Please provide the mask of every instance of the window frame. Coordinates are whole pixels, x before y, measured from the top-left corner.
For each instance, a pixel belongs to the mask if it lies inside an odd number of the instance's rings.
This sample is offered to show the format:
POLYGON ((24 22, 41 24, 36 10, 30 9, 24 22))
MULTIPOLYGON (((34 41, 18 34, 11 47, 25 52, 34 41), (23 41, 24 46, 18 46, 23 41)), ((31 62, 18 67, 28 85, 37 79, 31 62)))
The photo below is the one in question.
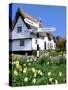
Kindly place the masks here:
POLYGON ((22 38, 20 41, 20 46, 24 46, 24 40, 22 38))
POLYGON ((17 33, 21 33, 22 31, 22 26, 17 26, 17 33))

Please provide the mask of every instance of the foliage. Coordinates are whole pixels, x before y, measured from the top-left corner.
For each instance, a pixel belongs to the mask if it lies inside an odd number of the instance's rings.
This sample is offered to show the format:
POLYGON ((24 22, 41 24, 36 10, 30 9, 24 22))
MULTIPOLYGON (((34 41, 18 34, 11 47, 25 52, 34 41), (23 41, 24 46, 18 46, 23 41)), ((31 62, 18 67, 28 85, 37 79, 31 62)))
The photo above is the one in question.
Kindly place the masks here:
POLYGON ((57 48, 61 50, 62 52, 62 50, 66 50, 66 42, 65 38, 62 38, 58 36, 56 38, 56 44, 57 48))
MULTIPOLYGON (((12 87, 13 86, 19 86, 34 85, 38 85, 53 84, 58 84, 65 83, 66 81, 66 60, 65 53, 62 54, 60 51, 59 54, 56 54, 55 55, 53 54, 58 52, 54 51, 51 51, 53 52, 48 52, 41 55, 39 59, 34 58, 30 58, 21 56, 16 58, 16 56, 11 57, 13 58, 12 64, 11 62, 12 66, 12 71, 10 69, 10 75, 9 73, 10 77, 12 72, 12 87), (57 58, 57 60, 60 62, 55 63, 55 60, 53 60, 56 55, 57 55, 57 57, 61 56, 63 58, 57 58)), ((11 78, 10 79, 11 81, 11 78)))

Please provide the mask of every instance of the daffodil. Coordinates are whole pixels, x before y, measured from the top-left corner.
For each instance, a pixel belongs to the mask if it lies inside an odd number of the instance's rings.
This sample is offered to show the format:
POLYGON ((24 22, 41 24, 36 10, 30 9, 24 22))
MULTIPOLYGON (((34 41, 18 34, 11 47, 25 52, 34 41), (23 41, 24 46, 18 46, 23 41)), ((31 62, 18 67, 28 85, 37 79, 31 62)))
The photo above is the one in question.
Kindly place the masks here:
POLYGON ((16 61, 16 64, 19 64, 19 61, 16 61))
POLYGON ((50 76, 49 81, 52 82, 53 78, 52 79, 50 76))
POLYGON ((27 68, 24 68, 23 71, 23 73, 26 73, 27 72, 27 68))
POLYGON ((22 71, 22 67, 20 66, 19 65, 19 70, 22 71))
POLYGON ((32 72, 34 73, 35 72, 35 68, 32 68, 32 72))
POLYGON ((32 58, 29 60, 32 61, 32 58))
POLYGON ((25 77, 24 80, 26 83, 28 81, 28 77, 25 77))
POLYGON ((42 72, 39 73, 42 77, 43 73, 42 72))
POLYGON ((38 70, 38 75, 39 73, 42 77, 43 74, 41 70, 38 70))
POLYGON ((28 65, 31 65, 31 63, 28 63, 28 65))
POLYGON ((51 72, 48 72, 48 76, 51 76, 51 72))
POLYGON ((55 80, 55 84, 58 84, 58 80, 55 80))
POLYGON ((38 70, 38 75, 41 71, 42 70, 38 70))
POLYGON ((59 72, 59 76, 61 77, 62 76, 62 72, 59 72))
POLYGON ((35 78, 31 81, 35 84, 36 83, 36 79, 35 78))
POLYGON ((26 65, 27 64, 23 64, 24 68, 26 65))
POLYGON ((49 65, 49 61, 48 60, 47 65, 49 65))
POLYGON ((31 60, 27 59, 27 63, 28 62, 31 60))
POLYGON ((36 71, 34 74, 34 77, 38 76, 37 75, 36 71))
POLYGON ((16 61, 16 68, 19 68, 19 61, 16 61))
POLYGON ((17 76, 18 74, 17 70, 14 70, 14 75, 17 76))

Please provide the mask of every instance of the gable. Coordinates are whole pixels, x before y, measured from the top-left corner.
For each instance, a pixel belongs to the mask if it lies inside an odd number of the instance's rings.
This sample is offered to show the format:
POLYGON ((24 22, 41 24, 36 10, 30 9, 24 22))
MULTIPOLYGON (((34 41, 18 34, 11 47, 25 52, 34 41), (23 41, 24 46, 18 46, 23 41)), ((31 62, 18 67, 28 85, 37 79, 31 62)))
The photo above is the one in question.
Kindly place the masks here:
POLYGON ((25 30, 27 30, 28 29, 21 17, 19 15, 19 17, 16 24, 14 28, 18 28, 16 27, 20 26, 25 30))

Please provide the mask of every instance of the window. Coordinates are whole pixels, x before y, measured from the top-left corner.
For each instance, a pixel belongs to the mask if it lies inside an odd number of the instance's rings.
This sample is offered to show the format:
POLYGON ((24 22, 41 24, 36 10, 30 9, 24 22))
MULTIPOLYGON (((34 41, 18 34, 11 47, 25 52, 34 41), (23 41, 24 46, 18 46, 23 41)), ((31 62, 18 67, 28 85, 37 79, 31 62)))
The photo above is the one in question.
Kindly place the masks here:
POLYGON ((20 40, 20 46, 24 46, 24 40, 20 40))
POLYGON ((17 31, 18 33, 22 32, 22 27, 20 25, 18 28, 17 26, 17 31))
POLYGON ((37 38, 35 41, 36 45, 37 43, 37 38))
POLYGON ((52 43, 50 43, 50 49, 54 48, 53 47, 52 43))

